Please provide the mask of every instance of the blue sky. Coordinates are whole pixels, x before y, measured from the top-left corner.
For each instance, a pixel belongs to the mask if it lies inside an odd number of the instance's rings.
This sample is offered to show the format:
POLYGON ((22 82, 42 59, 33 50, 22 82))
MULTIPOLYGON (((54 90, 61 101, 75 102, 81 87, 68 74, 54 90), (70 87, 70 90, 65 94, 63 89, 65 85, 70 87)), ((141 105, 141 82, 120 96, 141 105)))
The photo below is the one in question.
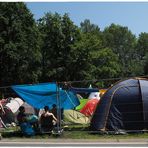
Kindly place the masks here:
POLYGON ((38 19, 44 16, 45 13, 50 12, 54 13, 56 12, 62 15, 65 13, 68 13, 72 21, 78 26, 81 24, 79 23, 85 20, 86 19, 90 19, 91 23, 95 24, 99 26, 101 30, 105 30, 103 29, 108 26, 112 23, 118 24, 123 26, 127 26, 131 32, 137 36, 142 32, 147 32, 148 34, 148 2, 27 2, 27 6, 31 11, 34 15, 34 19, 38 19))

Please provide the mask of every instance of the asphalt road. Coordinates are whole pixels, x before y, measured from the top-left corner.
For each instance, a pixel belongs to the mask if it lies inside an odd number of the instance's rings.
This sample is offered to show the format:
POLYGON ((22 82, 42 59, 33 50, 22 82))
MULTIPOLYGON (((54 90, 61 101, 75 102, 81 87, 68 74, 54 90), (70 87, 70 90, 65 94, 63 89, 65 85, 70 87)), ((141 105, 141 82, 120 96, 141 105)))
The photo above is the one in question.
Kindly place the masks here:
POLYGON ((0 147, 99 147, 97 146, 102 147, 148 147, 148 140, 146 139, 124 139, 118 140, 120 139, 108 140, 100 140, 94 139, 96 140, 78 139, 55 139, 57 140, 53 139, 4 139, 0 140, 0 147))
POLYGON ((143 144, 145 143, 140 144, 130 143, 131 144, 127 143, 116 143, 118 142, 111 143, 105 144, 107 143, 92 143, 88 144, 84 143, 70 143, 66 144, 62 143, 61 145, 61 143, 57 144, 58 143, 54 144, 56 143, 28 143, 18 142, 16 143, 0 143, 0 147, 148 147, 148 144, 143 144))

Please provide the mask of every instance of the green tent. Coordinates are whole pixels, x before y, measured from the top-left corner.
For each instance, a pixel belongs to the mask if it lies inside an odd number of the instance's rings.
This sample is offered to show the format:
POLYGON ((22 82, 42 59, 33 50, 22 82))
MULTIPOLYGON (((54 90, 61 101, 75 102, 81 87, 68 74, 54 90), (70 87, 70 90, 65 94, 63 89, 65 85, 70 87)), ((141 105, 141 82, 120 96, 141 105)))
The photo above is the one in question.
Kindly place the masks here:
POLYGON ((77 106, 76 109, 78 111, 80 111, 88 101, 88 99, 79 99, 80 103, 81 104, 77 106))
POLYGON ((90 119, 83 114, 77 111, 73 110, 64 110, 64 118, 70 122, 73 123, 83 124, 87 124, 90 123, 90 119))

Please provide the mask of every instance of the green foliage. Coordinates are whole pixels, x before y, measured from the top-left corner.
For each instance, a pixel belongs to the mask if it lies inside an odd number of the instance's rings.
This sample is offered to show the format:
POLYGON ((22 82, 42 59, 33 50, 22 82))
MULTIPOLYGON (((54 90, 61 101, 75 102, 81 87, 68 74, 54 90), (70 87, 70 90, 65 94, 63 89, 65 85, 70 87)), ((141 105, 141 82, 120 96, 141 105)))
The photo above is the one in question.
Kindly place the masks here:
POLYGON ((137 44, 137 57, 140 59, 138 60, 143 60, 146 54, 147 52, 148 54, 148 33, 141 33, 139 36, 139 38, 137 44))
POLYGON ((54 80, 58 81, 73 80, 73 74, 71 70, 74 68, 72 67, 75 62, 76 55, 78 51, 73 52, 73 47, 75 42, 80 38, 78 27, 75 26, 66 13, 62 16, 56 13, 55 14, 47 13, 43 18, 39 20, 39 28, 43 35, 42 40, 42 45, 41 50, 42 48, 43 62, 42 77, 44 81, 50 80, 54 81, 54 80))
POLYGON ((95 69, 94 73, 95 75, 93 76, 97 78, 95 79, 104 78, 109 77, 107 78, 117 77, 120 71, 120 68, 118 56, 114 53, 113 52, 112 50, 108 48, 104 48, 97 52, 93 52, 92 54, 93 60, 93 65, 95 65, 96 69, 95 69))
POLYGON ((139 36, 139 37, 136 50, 137 52, 137 53, 136 57, 137 61, 141 63, 141 73, 146 75, 147 73, 148 75, 148 65, 147 67, 148 63, 148 33, 141 33, 139 36))
POLYGON ((23 83, 36 82, 38 79, 38 69, 37 65, 39 64, 41 55, 40 52, 38 43, 39 41, 39 33, 32 15, 29 11, 24 3, 0 3, 0 59, 1 83, 0 85, 16 84, 23 83))
MULTIPOLYGON (((126 77, 144 75, 148 74, 148 33, 141 33, 137 39, 128 28, 123 26, 112 24, 104 29, 104 31, 100 31, 100 27, 92 23, 87 19, 80 23, 80 27, 74 25, 68 14, 61 15, 57 13, 53 14, 49 12, 46 14, 36 22, 34 20, 32 15, 24 3, 0 3, 0 69, 1 85, 29 83, 53 81, 73 81, 101 79, 120 77, 126 77)), ((102 87, 108 86, 112 83, 110 82, 97 81, 97 84, 102 87)))
POLYGON ((81 39, 78 41, 73 45, 73 49, 72 51, 73 59, 74 59, 72 63, 73 66, 71 68, 71 73, 74 81, 75 80, 82 80, 89 79, 91 77, 90 74, 90 67, 91 65, 90 60, 91 62, 90 57, 90 50, 89 46, 88 46, 86 41, 84 37, 83 39, 83 35, 81 35, 81 39))
MULTIPOLYGON (((93 76, 96 80, 108 78, 115 78, 120 77, 119 74, 121 70, 121 68, 119 64, 119 60, 118 56, 114 53, 113 52, 112 50, 108 48, 103 48, 105 49, 102 49, 96 52, 92 52, 92 57, 93 65, 93 69, 92 67, 93 73, 92 71, 93 76)), ((106 82, 98 82, 97 85, 101 88, 108 87, 108 85, 111 85, 109 84, 107 85, 106 82)))
POLYGON ((114 53, 117 54, 120 60, 121 67, 122 69, 120 75, 124 77, 129 76, 131 76, 132 72, 130 68, 129 68, 132 62, 135 58, 136 51, 135 53, 136 37, 130 32, 127 27, 124 27, 119 25, 111 24, 109 27, 105 28, 105 29, 103 33, 104 37, 104 44, 107 48, 108 47, 113 50, 114 53))
POLYGON ((100 28, 96 25, 91 23, 90 20, 86 19, 85 18, 84 22, 82 22, 80 23, 81 27, 81 31, 84 33, 94 33, 97 34, 95 33, 100 33, 100 28))

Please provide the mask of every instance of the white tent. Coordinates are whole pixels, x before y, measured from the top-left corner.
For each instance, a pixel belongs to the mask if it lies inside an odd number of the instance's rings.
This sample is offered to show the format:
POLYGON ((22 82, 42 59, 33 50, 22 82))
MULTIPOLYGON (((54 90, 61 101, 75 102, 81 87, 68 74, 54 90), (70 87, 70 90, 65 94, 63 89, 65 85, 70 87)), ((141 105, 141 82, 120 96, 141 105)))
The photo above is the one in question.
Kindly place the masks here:
POLYGON ((94 92, 90 93, 90 94, 88 98, 89 99, 96 99, 100 100, 100 92, 94 92))
POLYGON ((24 103, 22 99, 18 98, 12 98, 9 103, 8 102, 5 106, 11 110, 13 112, 11 113, 16 113, 18 111, 19 107, 23 105, 23 103, 24 103))

